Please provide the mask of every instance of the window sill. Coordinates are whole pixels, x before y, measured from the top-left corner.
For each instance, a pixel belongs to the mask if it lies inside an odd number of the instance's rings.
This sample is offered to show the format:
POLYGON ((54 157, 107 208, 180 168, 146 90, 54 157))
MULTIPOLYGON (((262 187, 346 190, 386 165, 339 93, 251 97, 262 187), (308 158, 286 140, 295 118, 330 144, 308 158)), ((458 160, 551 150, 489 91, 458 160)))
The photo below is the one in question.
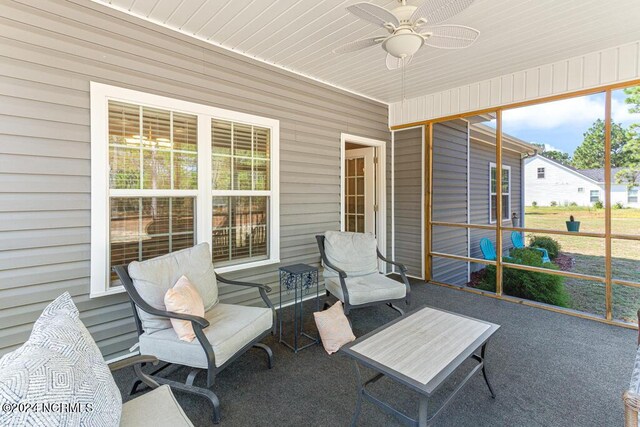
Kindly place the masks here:
POLYGON ((112 287, 107 290, 99 291, 95 291, 97 292, 91 291, 90 294, 90 299, 107 296, 112 295, 120 294, 121 293, 126 292, 124 286, 120 285, 121 286, 116 286, 112 287))
POLYGON ((235 265, 229 265, 222 267, 214 267, 215 272, 220 274, 238 271, 259 267, 264 266, 276 264, 280 263, 280 258, 270 259, 244 263, 235 265))
MULTIPOLYGON (((511 218, 506 218, 502 220, 503 225, 505 223, 511 222, 511 218)), ((490 221, 489 224, 492 225, 497 223, 497 221, 490 221)))

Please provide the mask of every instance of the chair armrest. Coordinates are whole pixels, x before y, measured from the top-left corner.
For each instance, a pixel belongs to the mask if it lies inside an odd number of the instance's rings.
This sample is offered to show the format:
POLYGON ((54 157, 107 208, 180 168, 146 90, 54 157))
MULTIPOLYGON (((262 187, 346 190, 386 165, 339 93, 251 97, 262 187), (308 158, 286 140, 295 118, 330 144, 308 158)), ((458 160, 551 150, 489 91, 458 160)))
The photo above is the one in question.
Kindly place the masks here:
POLYGON ((112 363, 108 365, 111 372, 112 372, 128 367, 143 363, 150 363, 154 365, 158 365, 159 361, 155 356, 149 355, 137 355, 121 360, 112 363))
POLYGON ((129 275, 126 266, 121 265, 119 266, 114 266, 113 271, 118 275, 130 298, 137 308, 138 308, 149 314, 170 319, 186 320, 191 322, 195 330, 197 327, 201 328, 205 328, 209 326, 209 322, 205 318, 187 314, 164 311, 156 308, 147 303, 138 292, 134 285, 132 280, 129 275))
POLYGON ((400 268, 401 272, 405 272, 406 273, 408 271, 404 264, 385 258, 377 248, 377 254, 378 258, 387 263, 390 264, 394 265, 400 268))
POLYGON ((324 247, 324 236, 318 234, 316 237, 321 256, 321 258, 325 268, 327 267, 335 271, 341 279, 347 278, 346 272, 332 264, 328 259, 325 252, 324 247))
MULTIPOLYGON (((275 318, 275 309, 270 299, 268 298, 267 293, 271 292, 272 288, 266 285, 248 282, 238 281, 225 278, 221 276, 216 273, 216 279, 221 282, 227 284, 249 287, 253 287, 258 289, 261 297, 269 309, 274 310, 274 320, 275 318)), ((274 321, 274 329, 275 327, 275 319, 274 321)))
POLYGON ((272 288, 266 285, 248 282, 239 281, 228 279, 216 273, 216 279, 221 282, 227 284, 235 285, 239 286, 252 287, 259 288, 264 290, 268 293, 272 291, 272 288))
POLYGON ((142 307, 138 306, 144 311, 150 314, 171 319, 174 319, 190 321, 194 327, 198 327, 202 329, 206 328, 211 324, 206 319, 198 316, 183 313, 179 313, 159 310, 149 306, 153 310, 148 310, 142 307))
POLYGON ((135 374, 139 379, 141 381, 152 389, 159 387, 159 384, 149 375, 142 371, 142 364, 149 363, 156 365, 160 362, 156 357, 149 355, 137 355, 108 365, 111 372, 113 372, 128 367, 133 366, 135 374))

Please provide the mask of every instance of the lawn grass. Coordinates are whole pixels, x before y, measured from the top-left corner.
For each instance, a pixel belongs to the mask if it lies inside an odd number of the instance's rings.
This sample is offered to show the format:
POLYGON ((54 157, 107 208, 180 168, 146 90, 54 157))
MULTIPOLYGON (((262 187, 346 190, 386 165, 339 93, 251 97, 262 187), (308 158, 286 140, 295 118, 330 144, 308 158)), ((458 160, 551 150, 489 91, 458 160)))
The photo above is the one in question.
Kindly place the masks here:
MULTIPOLYGON (((527 207, 525 213, 525 227, 541 229, 566 230, 565 221, 569 220, 569 215, 574 215, 576 221, 581 221, 580 232, 605 233, 605 210, 585 207, 527 207)), ((605 277, 605 247, 603 238, 555 235, 547 234, 561 244, 561 252, 568 254, 575 259, 575 264, 571 271, 594 276, 605 277)), ((580 279, 566 278, 565 285, 571 297, 571 308, 599 315, 605 315, 605 299, 604 284, 580 279)), ((612 273, 614 278, 640 283, 640 241, 614 240, 612 244, 612 273)), ((640 307, 640 289, 623 286, 613 285, 613 318, 636 322, 636 312, 640 307)), ((640 234, 640 209, 613 209, 612 214, 612 232, 623 234, 640 234)), ((548 235, 543 233, 534 233, 538 235, 548 235)), ((527 233, 528 238, 533 233, 527 233)))

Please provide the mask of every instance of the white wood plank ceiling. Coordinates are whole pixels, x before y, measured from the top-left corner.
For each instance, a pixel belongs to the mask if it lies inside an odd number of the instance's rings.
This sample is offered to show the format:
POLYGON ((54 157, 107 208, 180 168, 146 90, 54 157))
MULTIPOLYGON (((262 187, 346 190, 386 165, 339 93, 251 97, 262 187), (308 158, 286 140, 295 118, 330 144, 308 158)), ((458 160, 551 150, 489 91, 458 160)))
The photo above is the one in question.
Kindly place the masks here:
MULTIPOLYGON (((260 60, 384 102, 393 102, 402 99, 401 70, 390 71, 385 68, 385 53, 379 45, 355 53, 339 55, 332 53, 333 49, 350 41, 386 32, 346 12, 345 7, 360 0, 93 0, 150 21, 260 60)), ((406 70, 406 97, 410 98, 545 64, 640 39, 640 0, 476 0, 472 6, 447 22, 475 27, 482 32, 478 41, 469 48, 461 50, 440 50, 424 46, 406 70)), ((370 2, 389 9, 396 7, 398 0, 370 0, 370 2)), ((409 0, 410 4, 418 5, 422 0, 409 0)))

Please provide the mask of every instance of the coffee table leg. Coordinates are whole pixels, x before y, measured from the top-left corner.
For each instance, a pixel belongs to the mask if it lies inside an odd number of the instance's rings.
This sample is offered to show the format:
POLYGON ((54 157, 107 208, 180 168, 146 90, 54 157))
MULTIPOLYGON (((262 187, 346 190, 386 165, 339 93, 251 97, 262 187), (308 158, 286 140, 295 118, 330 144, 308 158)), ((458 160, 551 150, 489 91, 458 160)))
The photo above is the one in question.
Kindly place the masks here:
POLYGON ((351 423, 351 427, 355 427, 362 407, 363 385, 360 370, 357 361, 354 360, 354 364, 356 373, 357 385, 357 398, 355 411, 351 423))
POLYGON ((427 427, 428 421, 428 398, 425 396, 420 395, 419 405, 419 409, 418 426, 421 427, 427 427))
POLYGON ((495 392, 494 391, 490 383, 486 370, 485 352, 487 343, 486 343, 482 346, 481 350, 482 368, 482 372, 486 383, 490 391, 492 398, 496 398, 495 392))

